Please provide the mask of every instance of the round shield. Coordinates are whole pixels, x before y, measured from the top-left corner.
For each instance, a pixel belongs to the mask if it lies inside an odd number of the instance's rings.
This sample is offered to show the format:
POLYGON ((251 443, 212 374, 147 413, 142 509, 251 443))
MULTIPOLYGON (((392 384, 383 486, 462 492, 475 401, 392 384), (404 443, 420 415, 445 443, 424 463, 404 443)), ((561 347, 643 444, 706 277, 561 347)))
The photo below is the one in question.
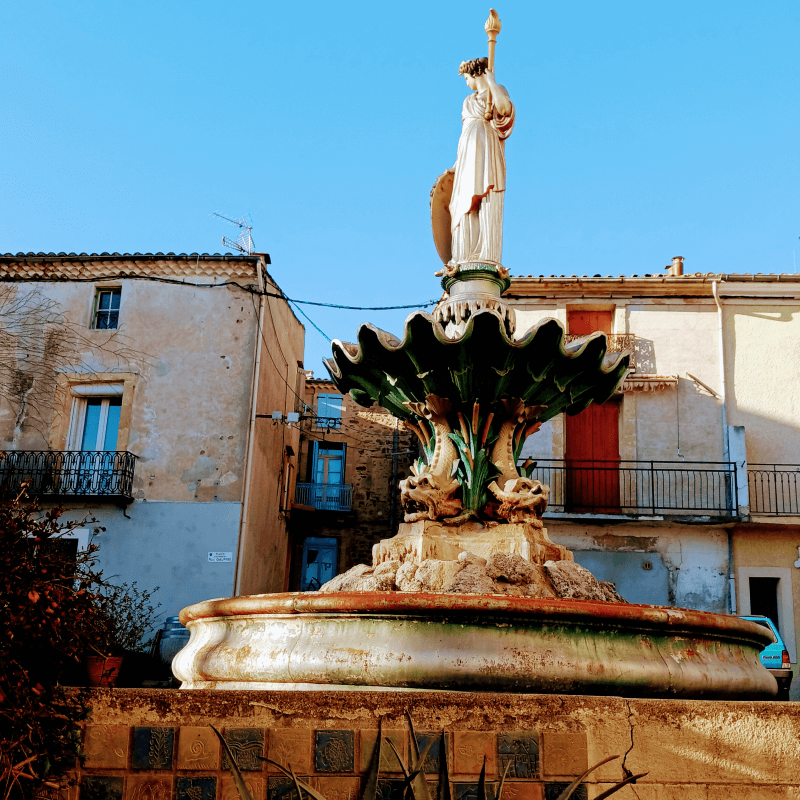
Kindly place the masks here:
POLYGON ((449 169, 438 177, 431 191, 431 220, 434 241, 439 257, 446 266, 452 257, 451 220, 449 206, 451 199, 454 181, 454 169, 449 169))

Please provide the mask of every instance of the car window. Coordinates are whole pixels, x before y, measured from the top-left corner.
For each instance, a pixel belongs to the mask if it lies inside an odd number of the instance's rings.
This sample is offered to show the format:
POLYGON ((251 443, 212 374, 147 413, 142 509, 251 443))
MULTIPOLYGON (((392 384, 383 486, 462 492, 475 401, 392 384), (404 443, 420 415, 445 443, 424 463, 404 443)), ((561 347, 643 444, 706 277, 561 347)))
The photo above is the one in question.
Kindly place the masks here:
POLYGON ((785 646, 776 628, 770 619, 765 617, 759 617, 743 616, 742 619, 745 619, 755 623, 762 627, 767 628, 773 636, 776 641, 766 647, 770 649, 775 647, 775 645, 779 645, 779 649, 785 649, 785 646))

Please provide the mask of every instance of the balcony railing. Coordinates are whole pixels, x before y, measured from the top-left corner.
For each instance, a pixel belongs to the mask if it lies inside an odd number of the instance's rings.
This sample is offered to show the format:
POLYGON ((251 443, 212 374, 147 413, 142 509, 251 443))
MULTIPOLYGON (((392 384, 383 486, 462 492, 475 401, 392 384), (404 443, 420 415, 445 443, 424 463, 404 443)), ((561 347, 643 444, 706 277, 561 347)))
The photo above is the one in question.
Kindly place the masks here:
POLYGON ((750 510, 751 514, 757 514, 781 516, 800 516, 800 464, 747 464, 750 510))
MULTIPOLYGON (((606 334, 607 344, 607 354, 621 353, 627 351, 630 355, 630 367, 632 371, 636 371, 635 356, 636 337, 635 334, 606 334)), ((566 344, 581 338, 585 338, 586 334, 566 334, 564 340, 566 344)))
POLYGON ((135 457, 132 453, 121 451, 5 451, 0 454, 0 490, 17 493, 25 481, 30 495, 87 496, 109 496, 131 499, 135 457))
POLYGON ((302 505, 312 506, 318 510, 349 511, 352 505, 352 486, 347 484, 300 483, 296 484, 295 502, 302 505))
POLYGON ((341 427, 342 421, 341 417, 331 417, 313 416, 313 424, 319 428, 336 429, 341 427))
POLYGON ((548 512, 668 516, 734 516, 739 511, 734 462, 595 461, 537 460, 530 477, 550 486, 548 512))

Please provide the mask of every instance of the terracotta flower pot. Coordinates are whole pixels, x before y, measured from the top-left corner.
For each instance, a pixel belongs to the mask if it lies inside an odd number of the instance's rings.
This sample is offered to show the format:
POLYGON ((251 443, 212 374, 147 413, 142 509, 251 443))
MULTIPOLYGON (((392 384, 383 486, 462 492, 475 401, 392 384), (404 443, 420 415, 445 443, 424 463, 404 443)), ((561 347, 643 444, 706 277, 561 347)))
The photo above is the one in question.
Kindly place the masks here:
POLYGON ((87 656, 86 660, 89 685, 93 687, 105 687, 109 688, 115 686, 123 660, 123 656, 113 657, 87 656))

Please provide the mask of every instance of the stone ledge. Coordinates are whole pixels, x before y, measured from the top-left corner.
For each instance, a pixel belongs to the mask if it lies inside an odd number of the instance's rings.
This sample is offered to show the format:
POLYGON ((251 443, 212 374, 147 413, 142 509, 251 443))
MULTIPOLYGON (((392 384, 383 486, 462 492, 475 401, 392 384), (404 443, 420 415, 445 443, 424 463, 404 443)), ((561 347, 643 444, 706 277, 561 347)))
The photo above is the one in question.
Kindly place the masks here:
MULTIPOLYGON (((612 754, 624 757, 599 769, 590 782, 588 798, 622 776, 622 764, 634 773, 650 773, 637 786, 638 797, 747 797, 790 797, 800 783, 800 706, 790 703, 623 699, 612 697, 480 693, 336 691, 320 692, 179 691, 169 690, 93 690, 90 695, 92 710, 85 734, 95 753, 104 753, 108 763, 88 760, 80 779, 111 780, 120 800, 135 800, 150 769, 168 798, 184 795, 186 780, 208 779, 209 800, 229 800, 227 776, 211 738, 207 742, 208 759, 195 770, 187 760, 211 723, 238 738, 245 749, 274 754, 286 751, 315 781, 344 781, 354 791, 362 776, 364 742, 372 741, 379 717, 384 717, 384 729, 407 744, 407 710, 419 734, 434 735, 445 729, 449 737, 452 783, 473 783, 476 779, 469 753, 487 753, 488 779, 495 781, 508 749, 521 759, 515 797, 547 797, 548 788, 612 754), (347 757, 334 774, 320 752, 332 734, 345 742, 338 750, 347 757), (154 763, 151 742, 156 732, 169 747, 154 763), (132 767, 137 748, 139 769, 132 767), (157 729, 171 729, 173 738, 157 729)), ((247 773, 260 800, 280 800, 281 783, 264 767, 247 773)), ((334 783, 330 800, 337 800, 334 783)))

